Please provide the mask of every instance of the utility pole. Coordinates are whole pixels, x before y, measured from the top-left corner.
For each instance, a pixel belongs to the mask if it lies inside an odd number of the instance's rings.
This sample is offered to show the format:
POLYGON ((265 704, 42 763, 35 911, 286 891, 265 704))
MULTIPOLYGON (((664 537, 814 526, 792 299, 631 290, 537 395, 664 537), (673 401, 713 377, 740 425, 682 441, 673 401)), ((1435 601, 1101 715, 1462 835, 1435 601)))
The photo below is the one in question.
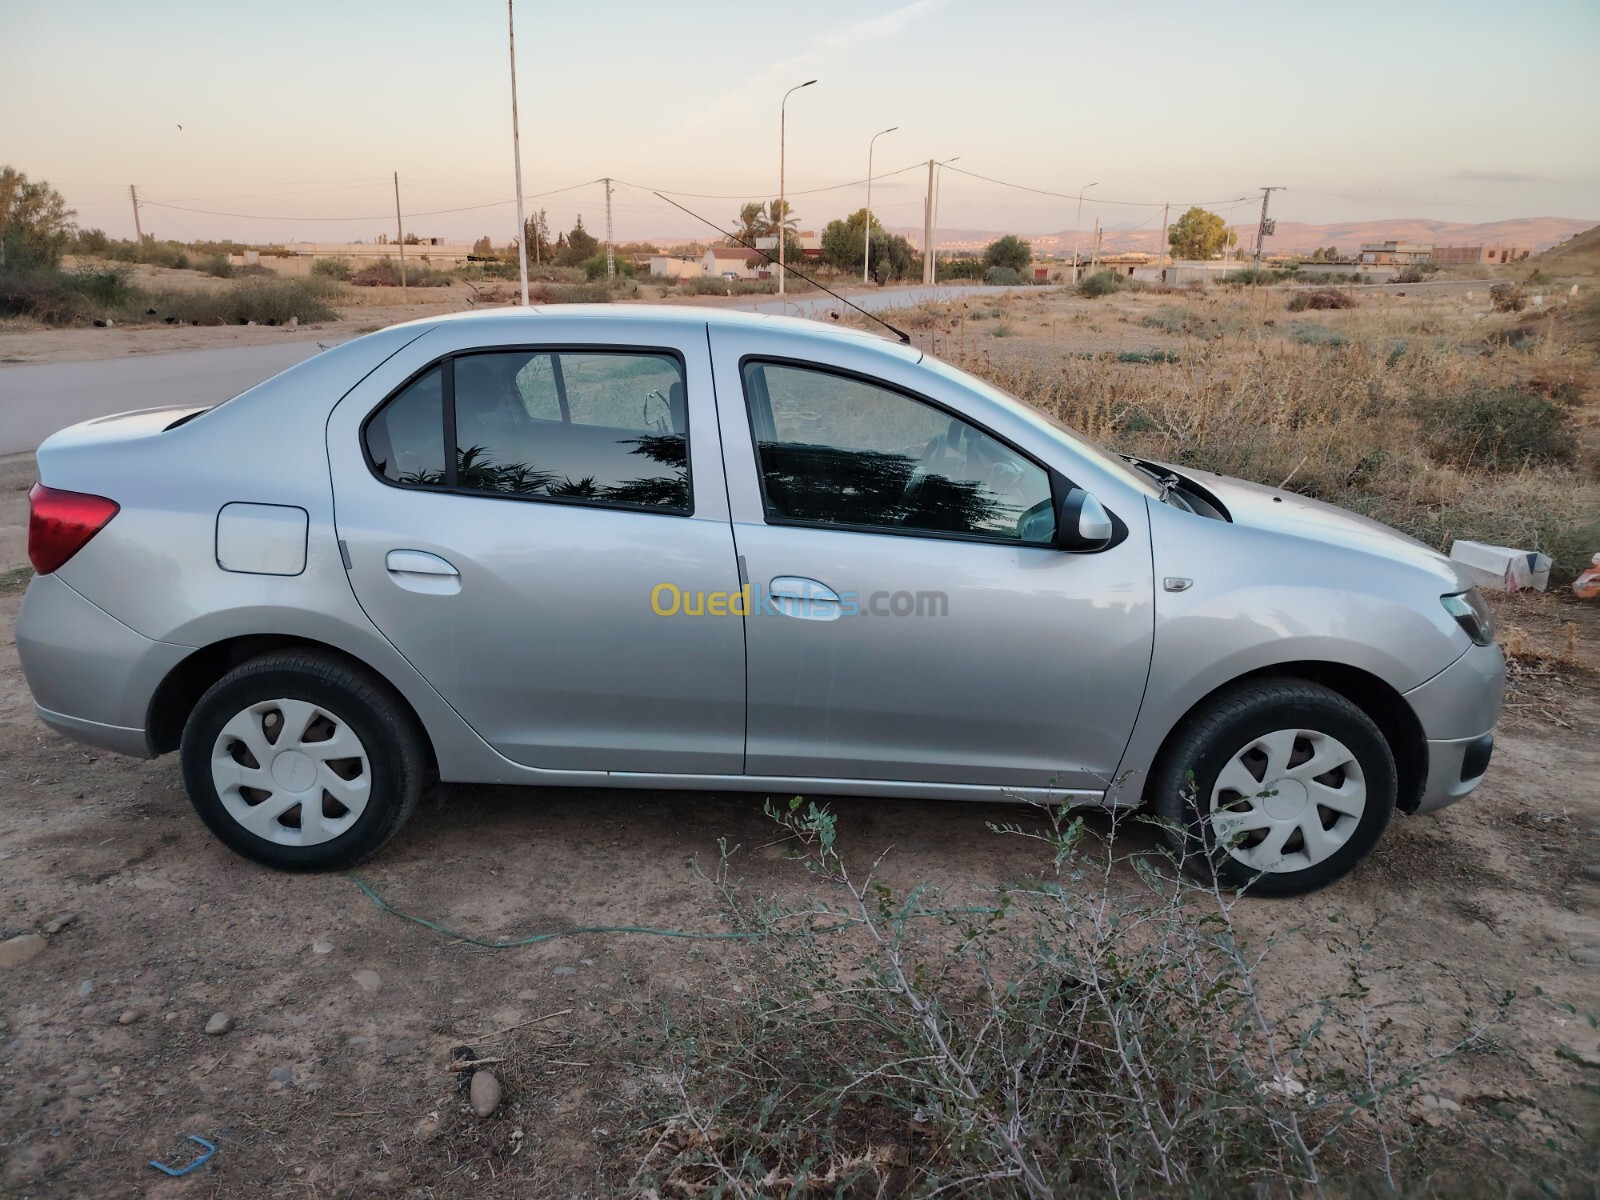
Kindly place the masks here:
POLYGON ((1170 247, 1169 235, 1170 231, 1169 219, 1170 209, 1170 203, 1164 204, 1160 240, 1160 262, 1162 273, 1162 282, 1166 281, 1166 272, 1168 264, 1168 254, 1170 247))
POLYGON ((529 303, 528 269, 526 244, 527 238, 527 229, 524 210, 518 119, 514 40, 514 0, 508 0, 508 43, 510 58, 511 99, 517 206, 519 261, 521 288, 521 304, 526 307, 529 303))
POLYGON ((606 262, 608 283, 614 282, 615 276, 615 268, 613 242, 612 197, 613 190, 611 179, 607 176, 604 180, 606 201, 606 262))
POLYGON ((1079 242, 1083 196, 1088 189, 1099 184, 1095 182, 1084 185, 1080 190, 1074 224, 1074 237, 1072 282, 1075 286, 1079 279, 1079 242))
POLYGON ((933 196, 935 181, 935 160, 930 159, 928 163, 928 184, 925 199, 924 260, 923 284, 930 285, 934 284, 932 243, 933 233, 933 196))
POLYGON ((1262 210, 1258 226, 1254 256, 1254 266, 1259 270, 1261 263, 1265 237, 1273 233, 1275 229, 1275 222, 1268 218, 1268 208, 1271 192, 1275 190, 1287 190, 1280 184, 1259 189, 1263 192, 1262 210))
POLYGON ((401 215, 397 172, 394 172, 394 179, 397 225, 397 232, 399 247, 399 269, 402 291, 407 288, 404 258, 404 240, 403 225, 401 215))
POLYGON ((1094 234, 1091 251, 1090 274, 1095 273, 1100 254, 1102 231, 1098 217, 1095 217, 1094 234))
POLYGON ((136 185, 129 184, 129 189, 133 207, 133 214, 136 232, 136 244, 142 243, 142 230, 139 213, 139 203, 137 195, 136 185))

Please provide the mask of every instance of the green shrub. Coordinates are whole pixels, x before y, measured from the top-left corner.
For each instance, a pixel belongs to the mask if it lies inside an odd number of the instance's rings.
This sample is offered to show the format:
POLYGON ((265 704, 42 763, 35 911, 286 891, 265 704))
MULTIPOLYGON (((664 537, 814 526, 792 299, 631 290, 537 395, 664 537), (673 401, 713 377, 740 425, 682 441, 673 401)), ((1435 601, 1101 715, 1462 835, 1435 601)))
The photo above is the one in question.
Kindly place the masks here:
POLYGON ((1220 281, 1225 284, 1235 284, 1249 286, 1269 285, 1281 281, 1285 273, 1269 269, 1251 267, 1225 273, 1220 281))
POLYGON ((984 285, 1020 285, 1023 281, 1021 276, 1015 268, 1007 266, 991 266, 984 271, 983 278, 984 285))
POLYGON ((1577 440, 1569 407, 1521 385, 1495 387, 1479 382, 1460 392, 1433 391, 1413 398, 1412 411, 1422 424, 1427 451, 1437 462, 1461 468, 1477 468, 1490 471, 1516 470, 1528 465, 1572 463, 1576 455, 1577 440))
POLYGON ((234 274, 234 268, 226 254, 214 254, 205 259, 200 266, 200 270, 206 274, 221 278, 229 278, 234 274))
POLYGON ((84 324, 98 315, 110 314, 131 304, 140 295, 129 281, 129 273, 124 267, 98 269, 82 268, 72 271, 44 268, 27 271, 0 271, 0 316, 24 316, 52 325, 84 324))
POLYGON ((329 281, 315 277, 291 278, 269 276, 243 279, 217 291, 162 289, 137 302, 139 312, 126 314, 132 319, 171 320, 185 324, 226 325, 245 324, 278 325, 296 317, 303 322, 337 320, 339 315, 329 302, 338 287, 329 281))
POLYGON ((1179 356, 1176 352, 1167 350, 1158 350, 1140 351, 1127 350, 1118 352, 1115 356, 1116 361, 1124 363, 1152 364, 1175 363, 1179 361, 1179 356))
POLYGON ((351 262, 347 256, 340 255, 316 259, 311 263, 310 272, 312 276, 339 281, 350 281, 352 274, 351 262))
POLYGON ((1300 344, 1323 347, 1339 347, 1345 345, 1346 339, 1342 334, 1326 326, 1312 323, 1298 322, 1287 325, 1284 330, 1292 340, 1300 344))
POLYGON ((1079 295, 1091 298, 1098 298, 1120 291, 1123 285, 1121 277, 1107 269, 1086 277, 1079 282, 1077 289, 1079 295))
POLYGON ((1395 272, 1389 282, 1394 283, 1413 284, 1422 282, 1424 278, 1424 272, 1417 266, 1407 266, 1395 272))
MULTIPOLYGON (((582 267, 589 282, 605 278, 607 274, 606 257, 603 251, 584 261, 582 267)), ((614 256, 615 273, 618 278, 632 278, 635 274, 635 267, 631 260, 623 256, 614 256)))
MULTIPOLYGON (((386 256, 354 271, 347 281, 356 286, 402 286, 402 273, 398 259, 386 256)), ((417 262, 406 262, 404 269, 404 285, 410 287, 449 287, 456 281, 451 274, 417 262)))

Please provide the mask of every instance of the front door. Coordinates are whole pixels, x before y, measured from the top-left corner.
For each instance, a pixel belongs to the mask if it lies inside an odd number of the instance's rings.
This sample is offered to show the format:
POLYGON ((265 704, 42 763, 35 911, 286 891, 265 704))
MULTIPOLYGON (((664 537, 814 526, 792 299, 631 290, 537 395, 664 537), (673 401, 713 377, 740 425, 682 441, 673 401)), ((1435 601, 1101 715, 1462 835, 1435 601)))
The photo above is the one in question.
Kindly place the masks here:
POLYGON ((667 331, 666 344, 647 348, 596 345, 518 346, 444 354, 419 350, 412 377, 385 396, 360 389, 342 404, 329 431, 339 535, 348 550, 350 585, 372 621, 485 740, 519 765, 561 770, 737 774, 742 769, 744 721, 743 630, 739 620, 670 621, 652 611, 652 594, 665 580, 692 592, 735 592, 738 574, 727 514, 704 338, 667 331))
POLYGON ((752 354, 750 339, 713 330, 713 352, 738 551, 753 595, 747 626, 748 697, 747 770, 749 774, 1022 786, 1098 792, 1109 787, 1142 698, 1152 642, 1151 558, 1142 513, 1132 514, 1139 533, 1097 554, 1070 554, 1053 548, 1052 476, 1038 458, 911 390, 821 363, 752 354))

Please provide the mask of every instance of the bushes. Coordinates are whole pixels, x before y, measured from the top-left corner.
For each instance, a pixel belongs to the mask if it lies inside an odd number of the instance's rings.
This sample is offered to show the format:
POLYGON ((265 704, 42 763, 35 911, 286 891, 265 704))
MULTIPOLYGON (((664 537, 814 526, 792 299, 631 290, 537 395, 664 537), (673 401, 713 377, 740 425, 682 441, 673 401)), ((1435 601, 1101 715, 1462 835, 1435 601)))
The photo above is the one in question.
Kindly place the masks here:
POLYGON ((983 278, 984 285, 994 286, 1019 285, 1023 283, 1022 277, 1016 269, 1008 266, 991 266, 984 271, 983 278))
POLYGON ((96 315, 115 311, 131 303, 140 294, 131 284, 125 267, 69 271, 43 268, 30 271, 0 271, 0 315, 29 317, 49 325, 85 324, 96 315))
MULTIPOLYGON (((349 276, 348 281, 355 286, 401 286, 402 279, 399 263, 395 258, 386 256, 373 263, 361 267, 349 276)), ((449 287, 456 281, 449 273, 415 262, 406 264, 404 274, 405 285, 409 287, 449 287)))
POLYGON ((349 258, 341 255, 315 259, 310 268, 310 274, 315 277, 338 281, 349 281, 353 273, 349 258))
POLYGON ((1298 292, 1290 298, 1286 307, 1290 312, 1298 312, 1308 310, 1336 310, 1354 307, 1356 302, 1353 297, 1346 293, 1333 288, 1319 288, 1314 290, 1298 292))
POLYGON ((1499 282, 1490 287, 1490 296, 1495 311, 1504 312, 1521 312, 1526 305, 1526 294, 1517 284, 1510 282, 1499 282))
POLYGON ((1424 272, 1416 266, 1408 266, 1402 268, 1394 273, 1390 280, 1391 283, 1413 284, 1423 282, 1424 278, 1424 272))
POLYGON ((337 287, 329 281, 313 277, 300 278, 252 277, 235 283, 219 291, 165 289, 136 300, 137 314, 129 314, 132 319, 174 320, 181 323, 211 325, 255 323, 265 325, 282 324, 295 317, 304 322, 337 320, 339 315, 329 302, 337 287), (157 310, 153 314, 146 312, 149 307, 157 310))
POLYGON ((1422 425, 1428 453, 1437 461, 1451 466, 1495 471, 1516 470, 1528 465, 1572 463, 1578 446, 1568 407, 1521 385, 1496 387, 1477 383, 1460 392, 1434 391, 1413 398, 1412 409, 1422 425))
POLYGON ((228 278, 233 275, 234 269, 227 255, 218 253, 210 256, 201 263, 199 269, 206 274, 221 278, 228 278))
POLYGON ((1121 277, 1108 269, 1086 277, 1079 282, 1077 289, 1079 295, 1090 298, 1098 298, 1120 291, 1123 285, 1121 277))

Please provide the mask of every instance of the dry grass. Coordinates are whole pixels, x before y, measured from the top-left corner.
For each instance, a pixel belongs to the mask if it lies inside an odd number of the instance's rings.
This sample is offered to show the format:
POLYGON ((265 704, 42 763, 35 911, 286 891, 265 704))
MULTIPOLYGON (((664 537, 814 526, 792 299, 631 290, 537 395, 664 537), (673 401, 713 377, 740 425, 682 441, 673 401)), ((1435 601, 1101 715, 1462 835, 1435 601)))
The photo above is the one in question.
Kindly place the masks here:
POLYGON ((1563 312, 1518 318, 1491 314, 1487 293, 1378 298, 1353 309, 1318 313, 1318 323, 1282 320, 1282 296, 1258 290, 1169 297, 1120 295, 1089 303, 1058 293, 1002 297, 978 312, 959 301, 892 316, 924 348, 997 384, 1115 449, 1294 490, 1370 515, 1443 550, 1460 537, 1543 550, 1555 559, 1557 579, 1570 578, 1600 545, 1600 492, 1594 484, 1595 361, 1584 322, 1563 312), (1015 335, 997 341, 975 320, 993 314, 1015 335))

